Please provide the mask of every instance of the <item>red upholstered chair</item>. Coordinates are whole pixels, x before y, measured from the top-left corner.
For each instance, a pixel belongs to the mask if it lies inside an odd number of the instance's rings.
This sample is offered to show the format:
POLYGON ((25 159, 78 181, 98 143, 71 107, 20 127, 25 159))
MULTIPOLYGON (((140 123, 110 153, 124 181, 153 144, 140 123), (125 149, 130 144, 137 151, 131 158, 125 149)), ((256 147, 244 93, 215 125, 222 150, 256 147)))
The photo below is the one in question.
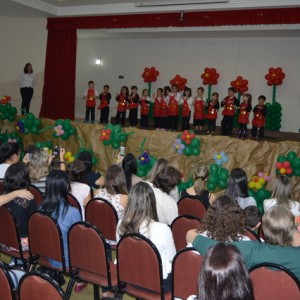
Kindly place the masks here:
POLYGON ((76 197, 70 193, 67 194, 67 199, 66 199, 68 203, 69 204, 73 207, 77 208, 79 210, 81 217, 82 220, 82 213, 80 204, 76 197))
POLYGON ((1 299, 10 300, 15 300, 16 298, 16 291, 13 284, 11 277, 7 269, 4 264, 0 261, 0 289, 1 299))
POLYGON ((189 215, 181 215, 174 219, 174 220, 171 225, 171 228, 173 236, 176 249, 178 251, 186 247, 186 234, 188 230, 193 229, 197 229, 201 223, 200 219, 196 217, 189 215))
POLYGON ((198 218, 203 218, 207 211, 204 205, 200 200, 196 199, 188 198, 189 197, 184 197, 178 201, 178 214, 181 215, 190 215, 194 216, 198 218))
POLYGON ((255 300, 264 300, 268 299, 281 300, 281 299, 298 300, 300 299, 300 293, 299 288, 300 286, 299 281, 295 275, 290 271, 284 267, 273 263, 263 263, 250 268, 250 276, 253 284, 255 300))
POLYGON ((67 299, 64 294, 63 290, 61 288, 50 276, 46 274, 42 274, 38 272, 29 272, 21 278, 19 285, 18 292, 18 296, 19 294, 18 300, 63 300, 67 299))
POLYGON ((11 211, 7 207, 3 206, 0 209, 0 243, 8 247, 0 247, 0 252, 10 256, 13 258, 22 260, 25 268, 27 268, 27 264, 29 259, 29 251, 23 251, 20 238, 19 229, 15 218, 11 211))
POLYGON ((80 222, 75 224, 70 228, 68 236, 69 246, 69 251, 70 269, 72 285, 73 287, 74 281, 78 279, 82 281, 92 283, 94 286, 94 299, 99 299, 99 286, 109 288, 110 290, 118 286, 117 277, 117 271, 116 266, 113 262, 109 260, 111 250, 105 239, 98 229, 90 223, 84 222, 80 222))
POLYGON ((133 233, 124 236, 118 243, 117 247, 118 275, 119 289, 120 291, 124 283, 126 284, 125 289, 128 294, 134 297, 144 299, 159 300, 171 299, 171 292, 164 293, 164 289, 162 265, 160 254, 154 244, 149 239, 139 234, 133 233))
POLYGON ((173 272, 172 299, 175 299, 175 297, 183 299, 187 299, 191 295, 198 295, 198 279, 201 267, 203 260, 203 256, 199 255, 199 253, 195 253, 195 248, 186 248, 179 251, 176 255, 173 260, 173 264, 172 268, 173 272))
POLYGON ((243 235, 244 235, 250 238, 250 240, 255 240, 261 242, 261 241, 257 233, 250 228, 246 227, 243 233, 243 235))
POLYGON ((87 203, 85 210, 85 221, 89 222, 98 228, 102 234, 107 240, 116 241, 116 230, 118 222, 118 216, 116 211, 112 204, 110 204, 107 200, 100 198, 95 198, 87 203))
POLYGON ((29 191, 33 194, 34 198, 34 200, 36 203, 37 207, 43 202, 44 198, 43 194, 36 186, 32 185, 31 184, 28 188, 28 192, 29 191))

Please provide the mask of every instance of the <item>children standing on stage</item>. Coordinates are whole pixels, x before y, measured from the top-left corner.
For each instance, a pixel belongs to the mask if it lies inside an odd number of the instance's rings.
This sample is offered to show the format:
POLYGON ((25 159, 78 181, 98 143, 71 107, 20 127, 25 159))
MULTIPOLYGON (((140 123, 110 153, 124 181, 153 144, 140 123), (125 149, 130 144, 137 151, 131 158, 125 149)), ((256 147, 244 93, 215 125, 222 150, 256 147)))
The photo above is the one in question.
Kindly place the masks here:
POLYGON ((109 91, 109 87, 108 85, 104 85, 103 90, 99 97, 100 101, 100 104, 98 108, 99 109, 101 110, 100 115, 100 120, 99 124, 103 124, 105 125, 109 123, 109 108, 111 97, 111 95, 109 91))
POLYGON ((89 123, 89 120, 91 114, 91 119, 90 123, 93 124, 94 124, 95 118, 95 108, 96 102, 95 100, 99 95, 98 91, 95 89, 93 81, 89 81, 88 84, 88 89, 84 92, 83 97, 83 99, 86 99, 86 111, 84 123, 89 123))
POLYGON ((120 93, 116 95, 116 100, 118 103, 117 107, 117 111, 115 123, 118 124, 120 124, 120 119, 122 125, 125 125, 126 112, 128 99, 129 95, 129 91, 127 86, 123 86, 121 89, 120 93))
POLYGON ((131 93, 129 97, 128 103, 129 115, 129 124, 134 127, 137 126, 138 107, 139 101, 139 95, 137 94, 137 90, 138 90, 137 86, 132 86, 131 89, 131 93))
POLYGON ((171 88, 171 93, 169 93, 168 112, 169 125, 169 129, 172 131, 177 131, 178 127, 179 109, 179 103, 181 98, 176 85, 172 85, 171 88))
POLYGON ((182 131, 191 129, 190 128, 190 122, 191 112, 193 104, 193 101, 192 92, 190 88, 186 87, 184 90, 182 100, 181 98, 180 104, 182 104, 182 114, 181 112, 182 118, 182 131))
POLYGON ((258 130, 259 130, 259 137, 262 138, 264 137, 264 129, 266 118, 267 112, 267 108, 265 104, 266 98, 264 95, 262 95, 258 97, 258 105, 255 106, 253 110, 254 116, 252 123, 253 127, 252 128, 251 134, 253 138, 256 138, 258 130))
POLYGON ((143 89, 142 94, 142 96, 139 102, 140 104, 141 110, 140 115, 141 113, 141 118, 140 122, 141 124, 141 128, 146 129, 148 128, 148 121, 149 111, 150 99, 148 95, 148 89, 143 89))
POLYGON ((215 93, 212 93, 212 98, 206 105, 207 111, 205 117, 207 121, 208 125, 208 129, 207 134, 212 134, 213 136, 216 128, 216 121, 218 114, 218 110, 220 106, 219 103, 218 98, 219 100, 219 95, 217 92, 213 92, 215 93))
POLYGON ((222 114, 223 115, 223 119, 221 123, 221 131, 222 135, 226 136, 230 136, 232 132, 234 120, 236 109, 239 105, 239 101, 238 100, 235 96, 235 88, 231 86, 228 90, 228 96, 221 101, 221 107, 224 107, 222 114))
MULTIPOLYGON (((157 123, 155 128, 158 129, 164 130, 168 129, 168 108, 167 103, 168 96, 164 97, 164 91, 162 88, 158 88, 157 91, 157 95, 154 100, 154 112, 157 117, 155 119, 157 123)), ((170 92, 170 88, 169 87, 165 87, 165 93, 169 93, 170 92)))
POLYGON ((249 116, 252 109, 252 104, 251 106, 252 98, 251 94, 247 93, 246 93, 244 94, 243 95, 243 99, 242 103, 238 106, 239 113, 238 117, 239 129, 238 134, 238 138, 246 138, 247 134, 247 124, 249 124, 249 116))
POLYGON ((203 87, 199 87, 197 90, 197 95, 194 100, 194 108, 193 125, 195 128, 195 132, 196 134, 200 134, 202 133, 202 129, 204 125, 205 111, 205 102, 206 100, 204 94, 204 89, 203 87))

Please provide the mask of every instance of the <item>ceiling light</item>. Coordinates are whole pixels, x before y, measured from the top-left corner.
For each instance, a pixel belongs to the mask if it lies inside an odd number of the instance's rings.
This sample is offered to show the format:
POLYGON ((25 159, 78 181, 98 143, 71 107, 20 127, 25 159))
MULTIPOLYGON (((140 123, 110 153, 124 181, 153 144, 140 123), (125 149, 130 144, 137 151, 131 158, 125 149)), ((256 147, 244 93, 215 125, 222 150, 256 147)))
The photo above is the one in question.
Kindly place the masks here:
POLYGON ((227 3, 231 0, 186 0, 188 1, 180 0, 170 0, 168 1, 149 1, 139 2, 135 2, 135 6, 137 7, 141 7, 160 6, 168 6, 185 5, 204 4, 223 3, 227 3))

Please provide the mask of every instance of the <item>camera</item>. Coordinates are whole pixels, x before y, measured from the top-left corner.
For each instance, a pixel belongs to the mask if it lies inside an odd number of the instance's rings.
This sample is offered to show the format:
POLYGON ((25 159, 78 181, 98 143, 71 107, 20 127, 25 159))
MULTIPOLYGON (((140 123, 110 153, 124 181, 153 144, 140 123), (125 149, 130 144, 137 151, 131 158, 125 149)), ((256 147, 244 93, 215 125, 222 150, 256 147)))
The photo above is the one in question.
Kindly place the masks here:
POLYGON ((52 151, 52 155, 57 156, 59 156, 60 152, 60 148, 57 146, 56 145, 52 151))

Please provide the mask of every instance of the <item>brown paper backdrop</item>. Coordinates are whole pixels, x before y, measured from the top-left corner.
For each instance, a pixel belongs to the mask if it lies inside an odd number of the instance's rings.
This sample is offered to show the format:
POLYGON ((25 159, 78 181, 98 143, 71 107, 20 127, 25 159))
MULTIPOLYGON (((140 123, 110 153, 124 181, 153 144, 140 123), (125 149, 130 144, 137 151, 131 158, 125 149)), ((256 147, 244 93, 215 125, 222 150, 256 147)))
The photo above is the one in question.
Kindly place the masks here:
MULTIPOLYGON (((279 155, 285 155, 290 151, 296 151, 298 158, 300 155, 300 143, 292 141, 271 142, 263 141, 259 142, 251 140, 241 140, 234 138, 219 136, 200 136, 201 144, 201 151, 199 156, 191 156, 179 155, 174 152, 173 145, 178 133, 153 130, 149 131, 132 128, 124 128, 123 132, 135 132, 129 136, 126 145, 126 153, 130 152, 138 156, 141 152, 140 148, 145 137, 147 139, 143 148, 156 158, 166 158, 172 165, 185 173, 187 178, 190 171, 199 164, 204 164, 208 166, 214 162, 213 155, 224 151, 230 160, 224 165, 229 171, 233 168, 238 167, 245 169, 249 179, 260 171, 265 172, 272 176, 272 180, 265 188, 271 190, 275 175, 275 168, 276 160, 279 155)), ((115 162, 118 152, 109 146, 104 146, 99 138, 102 125, 92 125, 72 122, 84 143, 84 148, 92 148, 99 162, 95 168, 104 173, 109 166, 115 162)), ((68 140, 56 139, 52 137, 52 130, 50 129, 38 135, 21 135, 25 148, 29 144, 51 140, 54 146, 64 147, 66 151, 71 151, 73 155, 80 147, 79 139, 75 136, 71 136, 68 140)), ((15 130, 15 122, 1 121, 0 124, 2 134, 6 129, 10 132, 15 130)), ((299 200, 300 190, 300 178, 293 176, 292 180, 294 187, 294 197, 299 200)), ((44 127, 49 126, 53 126, 54 120, 40 118, 44 127)))

